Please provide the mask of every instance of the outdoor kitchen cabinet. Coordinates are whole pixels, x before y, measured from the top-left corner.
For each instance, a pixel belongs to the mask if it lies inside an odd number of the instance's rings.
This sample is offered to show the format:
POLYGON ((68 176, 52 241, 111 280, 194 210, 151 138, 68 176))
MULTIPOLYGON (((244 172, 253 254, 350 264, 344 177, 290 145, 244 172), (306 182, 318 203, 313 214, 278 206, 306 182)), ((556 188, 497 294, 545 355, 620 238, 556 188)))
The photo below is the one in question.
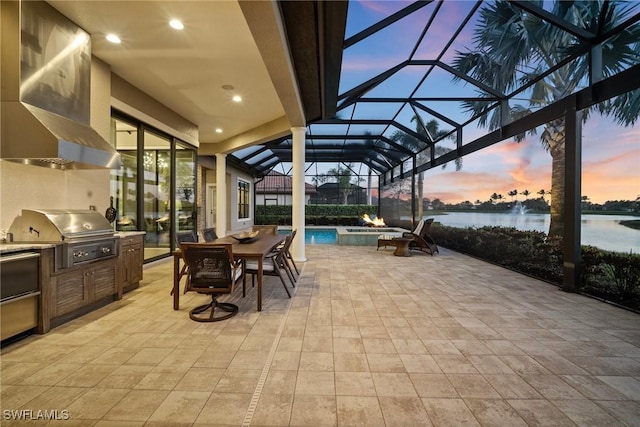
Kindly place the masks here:
POLYGON ((120 242, 120 254, 118 260, 118 276, 120 284, 118 290, 120 298, 124 292, 128 292, 139 287, 139 283, 143 277, 143 257, 144 235, 135 235, 133 236, 121 237, 120 242))
POLYGON ((54 274, 50 277, 49 298, 49 313, 52 325, 62 323, 75 315, 90 311, 103 301, 113 300, 117 296, 116 275, 116 257, 108 260, 92 263, 85 266, 78 266, 63 270, 58 274, 54 274))

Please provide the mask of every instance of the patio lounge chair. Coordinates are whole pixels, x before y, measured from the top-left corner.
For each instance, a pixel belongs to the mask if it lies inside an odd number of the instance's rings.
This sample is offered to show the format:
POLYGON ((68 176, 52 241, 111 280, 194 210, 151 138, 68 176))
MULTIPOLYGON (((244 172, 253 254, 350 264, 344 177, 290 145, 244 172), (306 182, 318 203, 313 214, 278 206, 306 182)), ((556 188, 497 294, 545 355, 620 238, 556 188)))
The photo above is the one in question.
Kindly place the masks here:
POLYGON ((401 237, 414 239, 409 243, 409 250, 413 249, 422 251, 432 255, 438 251, 438 248, 435 242, 428 232, 433 222, 433 218, 420 220, 413 232, 404 232, 401 237))

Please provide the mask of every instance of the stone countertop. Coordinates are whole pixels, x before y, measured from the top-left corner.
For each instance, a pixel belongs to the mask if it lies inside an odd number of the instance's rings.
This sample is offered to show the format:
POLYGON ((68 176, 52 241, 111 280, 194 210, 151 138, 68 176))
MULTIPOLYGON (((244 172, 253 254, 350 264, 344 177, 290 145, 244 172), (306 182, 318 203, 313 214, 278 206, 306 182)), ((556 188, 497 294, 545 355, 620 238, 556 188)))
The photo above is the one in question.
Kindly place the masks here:
POLYGON ((117 237, 122 238, 124 238, 139 235, 145 235, 146 233, 146 231, 120 231, 115 233, 117 237))
MULTIPOLYGON (((20 243, 0 243, 0 254, 7 254, 25 251, 34 250, 42 250, 55 247, 57 243, 45 243, 25 242, 20 243)), ((138 235, 144 235, 147 233, 144 231, 127 231, 125 232, 116 232, 115 236, 119 238, 125 238, 138 235)))
POLYGON ((6 254, 25 251, 34 250, 42 250, 55 247, 55 244, 51 243, 2 243, 0 246, 0 254, 6 254))

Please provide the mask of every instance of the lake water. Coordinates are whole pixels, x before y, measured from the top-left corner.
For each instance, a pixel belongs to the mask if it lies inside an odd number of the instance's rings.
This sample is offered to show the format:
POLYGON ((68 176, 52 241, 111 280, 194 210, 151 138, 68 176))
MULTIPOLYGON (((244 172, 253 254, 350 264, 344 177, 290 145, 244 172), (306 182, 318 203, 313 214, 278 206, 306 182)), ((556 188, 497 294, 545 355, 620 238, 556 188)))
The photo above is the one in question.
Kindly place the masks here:
MULTIPOLYGON (((583 215, 581 219, 581 240, 583 245, 590 245, 611 251, 640 253, 640 230, 633 229, 619 224, 623 220, 636 220, 640 217, 617 215, 583 215)), ((444 225, 463 228, 473 226, 477 227, 488 226, 494 226, 513 227, 520 230, 530 230, 548 232, 550 219, 549 214, 529 214, 462 212, 448 212, 447 214, 430 216, 425 214, 425 218, 433 218, 444 225)))

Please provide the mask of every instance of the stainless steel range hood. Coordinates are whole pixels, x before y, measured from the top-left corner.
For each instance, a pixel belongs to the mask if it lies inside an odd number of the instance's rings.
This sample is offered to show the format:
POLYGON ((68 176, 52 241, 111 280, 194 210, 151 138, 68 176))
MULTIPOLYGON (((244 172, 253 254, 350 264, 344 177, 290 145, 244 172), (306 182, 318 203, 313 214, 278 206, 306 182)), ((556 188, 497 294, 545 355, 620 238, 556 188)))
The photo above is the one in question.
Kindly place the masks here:
POLYGON ((2 86, 0 158, 10 161, 62 169, 119 168, 121 164, 120 156, 114 148, 89 125, 90 85, 90 40, 89 35, 43 1, 33 1, 2 0, 1 5, 1 68, 0 77, 2 86))
POLYGON ((71 169, 106 168, 120 168, 120 156, 96 131, 87 126, 64 117, 30 105, 17 102, 2 102, 2 142, 1 153, 2 159, 23 163, 54 168, 71 169))

